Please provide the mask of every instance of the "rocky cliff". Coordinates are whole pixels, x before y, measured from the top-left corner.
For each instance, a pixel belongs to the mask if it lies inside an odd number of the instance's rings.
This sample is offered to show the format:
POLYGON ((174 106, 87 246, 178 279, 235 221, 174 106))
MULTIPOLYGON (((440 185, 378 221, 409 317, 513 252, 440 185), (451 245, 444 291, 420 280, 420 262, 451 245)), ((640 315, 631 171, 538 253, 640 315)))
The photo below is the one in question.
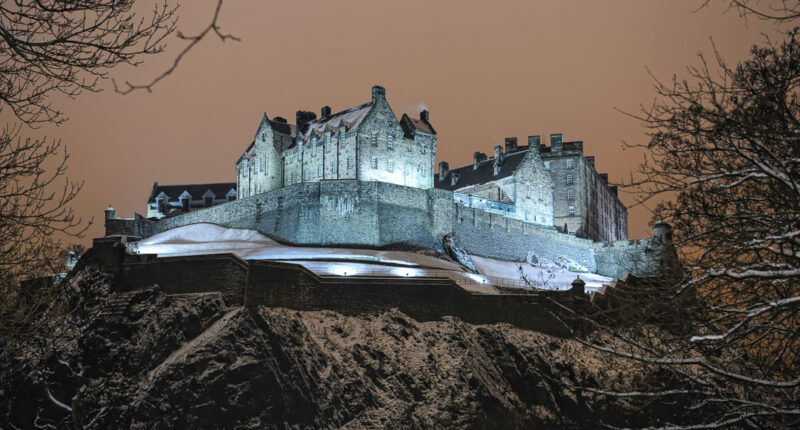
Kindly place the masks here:
POLYGON ((585 428, 600 420, 631 426, 643 411, 587 390, 571 390, 572 386, 624 388, 644 376, 628 363, 616 361, 572 341, 503 325, 471 325, 453 318, 421 323, 395 310, 349 317, 329 311, 298 311, 282 308, 227 307, 219 294, 166 295, 157 288, 133 293, 109 293, 108 278, 96 273, 85 273, 72 279, 83 295, 81 310, 39 337, 8 345, 4 363, 6 371, 0 386, 0 428, 64 427, 158 429, 179 428, 585 428))

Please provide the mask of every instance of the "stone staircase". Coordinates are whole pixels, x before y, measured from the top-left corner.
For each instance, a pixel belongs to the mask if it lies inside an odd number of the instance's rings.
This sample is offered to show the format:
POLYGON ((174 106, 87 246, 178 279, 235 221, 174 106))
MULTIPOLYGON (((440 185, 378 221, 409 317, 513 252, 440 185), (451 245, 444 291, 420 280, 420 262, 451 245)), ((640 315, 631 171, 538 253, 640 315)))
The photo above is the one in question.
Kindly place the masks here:
POLYGON ((131 291, 133 292, 118 293, 113 296, 100 311, 99 317, 107 321, 118 321, 125 318, 131 304, 131 302, 137 294, 141 293, 141 291, 131 291))

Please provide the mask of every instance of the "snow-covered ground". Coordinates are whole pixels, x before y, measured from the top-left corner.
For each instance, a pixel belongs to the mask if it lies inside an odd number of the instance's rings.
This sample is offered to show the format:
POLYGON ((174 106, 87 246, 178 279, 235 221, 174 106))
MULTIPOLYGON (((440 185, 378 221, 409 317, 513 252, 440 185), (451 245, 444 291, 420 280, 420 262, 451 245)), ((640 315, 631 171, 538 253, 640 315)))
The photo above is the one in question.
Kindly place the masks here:
POLYGON ((456 263, 435 257, 412 252, 398 251, 386 251, 350 248, 306 247, 283 245, 253 230, 227 228, 207 223, 198 223, 169 230, 128 245, 128 252, 135 254, 157 254, 162 257, 231 253, 245 260, 272 260, 300 264, 321 276, 436 277, 448 277, 470 291, 485 293, 497 292, 492 284, 524 287, 530 285, 539 288, 553 290, 569 289, 573 280, 579 275, 586 283, 587 292, 597 290, 604 284, 611 284, 611 278, 588 273, 574 273, 557 266, 538 267, 525 263, 508 262, 483 257, 471 256, 481 275, 469 273, 456 263))

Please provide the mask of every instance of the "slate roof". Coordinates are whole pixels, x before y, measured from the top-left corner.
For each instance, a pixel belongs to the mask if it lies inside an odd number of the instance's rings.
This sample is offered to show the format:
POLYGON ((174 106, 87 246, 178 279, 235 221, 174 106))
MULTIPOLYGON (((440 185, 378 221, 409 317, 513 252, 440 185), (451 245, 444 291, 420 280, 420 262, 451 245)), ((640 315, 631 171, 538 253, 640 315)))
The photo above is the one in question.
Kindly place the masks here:
POLYGON ((494 173, 494 158, 480 162, 477 169, 474 169, 474 165, 470 164, 449 170, 444 180, 439 181, 439 173, 434 175, 434 185, 436 189, 455 190, 470 186, 483 184, 504 178, 512 175, 527 154, 527 150, 504 155, 502 167, 496 176, 494 173), (459 178, 455 184, 451 185, 451 175, 458 174, 459 178))
POLYGON ((170 201, 178 201, 181 194, 186 190, 195 200, 202 199, 203 194, 210 190, 214 193, 217 199, 224 198, 231 189, 236 190, 236 182, 196 184, 172 185, 159 185, 156 181, 148 199, 148 203, 156 203, 156 197, 162 193, 166 194, 170 201))
POLYGON ((319 137, 323 136, 326 130, 330 129, 333 135, 337 135, 340 123, 344 122, 347 131, 357 127, 366 116, 374 103, 371 101, 339 112, 332 114, 324 118, 318 118, 310 121, 303 135, 306 139, 310 138, 312 131, 319 137))
POLYGON ((433 135, 437 134, 430 122, 420 119, 416 119, 412 118, 405 113, 401 119, 400 124, 404 131, 405 137, 409 138, 413 138, 414 131, 418 131, 424 133, 433 135))

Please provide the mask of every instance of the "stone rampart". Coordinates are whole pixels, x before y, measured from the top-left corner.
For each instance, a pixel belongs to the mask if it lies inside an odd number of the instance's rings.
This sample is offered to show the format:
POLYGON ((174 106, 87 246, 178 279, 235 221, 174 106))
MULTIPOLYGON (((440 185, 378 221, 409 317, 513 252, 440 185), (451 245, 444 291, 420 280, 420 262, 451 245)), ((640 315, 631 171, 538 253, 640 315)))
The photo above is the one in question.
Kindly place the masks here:
POLYGON ((441 238, 450 232, 452 213, 452 194, 448 191, 433 189, 421 189, 380 182, 370 182, 351 180, 336 180, 298 184, 239 200, 161 220, 156 223, 156 232, 194 223, 209 222, 228 227, 253 229, 281 241, 298 244, 383 246, 394 243, 407 243, 441 250, 441 238))
POLYGON ((595 273, 620 278, 625 271, 644 276, 658 268, 661 246, 651 238, 603 244, 561 233, 554 228, 526 222, 455 202, 451 191, 437 189, 422 189, 375 181, 343 180, 329 180, 298 184, 250 197, 156 221, 139 218, 133 220, 107 219, 107 226, 118 227, 121 232, 107 229, 107 234, 125 234, 143 237, 184 225, 205 222, 231 227, 256 230, 277 240, 293 244, 316 245, 384 246, 396 243, 405 243, 442 250, 442 237, 453 234, 468 252, 475 255, 509 261, 526 261, 532 255, 535 262, 553 261, 562 256, 574 260, 595 273))
POLYGON ((591 240, 578 238, 574 236, 560 233, 554 228, 548 228, 533 224, 507 218, 500 215, 486 212, 459 204, 455 204, 456 218, 453 224, 453 232, 459 241, 471 254, 480 256, 512 261, 526 261, 530 252, 539 260, 544 259, 553 261, 560 256, 569 257, 595 272, 598 268, 595 258, 595 249, 591 240))

